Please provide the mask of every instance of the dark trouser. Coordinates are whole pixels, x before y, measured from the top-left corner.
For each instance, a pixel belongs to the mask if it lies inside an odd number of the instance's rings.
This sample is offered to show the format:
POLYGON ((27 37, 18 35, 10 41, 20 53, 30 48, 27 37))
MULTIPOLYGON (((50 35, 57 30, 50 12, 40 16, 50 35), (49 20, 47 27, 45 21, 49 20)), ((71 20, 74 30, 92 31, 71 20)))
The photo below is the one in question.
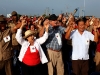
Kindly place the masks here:
POLYGON ((96 64, 96 72, 100 72, 100 62, 97 66, 96 64))
POLYGON ((18 59, 18 57, 20 50, 20 45, 13 45, 13 49, 12 49, 14 54, 13 57, 12 61, 13 63, 13 75, 22 75, 22 72, 20 63, 18 59))
MULTIPOLYGON (((12 75, 12 69, 11 71, 12 66, 12 62, 11 59, 7 59, 9 60, 1 61, 0 62, 0 71, 4 68, 6 75, 12 75)), ((1 72, 0 74, 1 75, 1 72)))
POLYGON ((89 65, 89 61, 87 60, 72 60, 72 63, 73 75, 88 75, 89 65))
POLYGON ((96 72, 100 72, 100 52, 97 51, 95 54, 95 58, 94 59, 96 66, 96 72))
POLYGON ((21 63, 22 69, 22 71, 23 75, 43 75, 42 72, 42 64, 39 64, 35 66, 29 66, 23 63, 21 63))

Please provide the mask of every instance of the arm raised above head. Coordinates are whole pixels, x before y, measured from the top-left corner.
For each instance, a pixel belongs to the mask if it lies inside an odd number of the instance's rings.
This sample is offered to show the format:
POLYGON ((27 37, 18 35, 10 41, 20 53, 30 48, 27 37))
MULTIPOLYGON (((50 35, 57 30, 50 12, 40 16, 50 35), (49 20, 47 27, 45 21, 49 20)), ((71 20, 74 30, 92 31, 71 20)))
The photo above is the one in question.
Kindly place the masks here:
POLYGON ((26 25, 25 21, 23 19, 22 24, 19 29, 18 29, 15 37, 18 42, 18 43, 22 45, 23 42, 25 41, 22 36, 22 29, 24 26, 25 25, 26 25))
POLYGON ((42 37, 41 37, 38 39, 36 40, 41 44, 42 44, 47 40, 48 36, 48 31, 49 25, 46 25, 44 26, 45 32, 42 37))

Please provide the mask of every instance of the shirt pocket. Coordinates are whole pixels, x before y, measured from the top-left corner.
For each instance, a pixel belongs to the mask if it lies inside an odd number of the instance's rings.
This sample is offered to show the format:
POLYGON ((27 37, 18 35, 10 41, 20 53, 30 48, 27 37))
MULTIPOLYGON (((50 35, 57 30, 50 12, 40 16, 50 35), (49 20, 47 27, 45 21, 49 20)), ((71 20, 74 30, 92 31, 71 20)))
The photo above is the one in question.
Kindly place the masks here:
POLYGON ((90 38, 86 38, 85 41, 85 45, 89 45, 90 40, 88 39, 90 38))

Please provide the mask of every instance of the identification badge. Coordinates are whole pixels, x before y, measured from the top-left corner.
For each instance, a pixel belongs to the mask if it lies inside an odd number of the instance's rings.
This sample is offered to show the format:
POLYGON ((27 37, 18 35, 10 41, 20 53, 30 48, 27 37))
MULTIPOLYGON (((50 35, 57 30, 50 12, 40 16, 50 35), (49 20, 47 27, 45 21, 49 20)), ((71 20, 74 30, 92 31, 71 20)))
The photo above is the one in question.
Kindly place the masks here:
POLYGON ((85 42, 86 45, 89 45, 89 41, 90 42, 88 38, 87 38, 85 42))
POLYGON ((3 38, 5 43, 9 41, 10 41, 10 36, 9 35, 3 38))
POLYGON ((34 46, 30 46, 30 51, 32 52, 36 52, 36 48, 34 46))
POLYGON ((58 33, 56 33, 55 36, 57 39, 59 45, 61 45, 62 44, 60 34, 58 33))

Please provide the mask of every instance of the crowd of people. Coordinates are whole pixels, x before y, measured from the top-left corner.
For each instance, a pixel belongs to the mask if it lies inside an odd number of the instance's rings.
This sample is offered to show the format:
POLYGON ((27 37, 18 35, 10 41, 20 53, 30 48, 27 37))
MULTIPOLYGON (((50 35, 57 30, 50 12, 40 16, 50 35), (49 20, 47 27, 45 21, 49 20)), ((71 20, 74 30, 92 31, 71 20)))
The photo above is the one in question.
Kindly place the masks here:
POLYGON ((96 17, 77 17, 77 18, 72 14, 70 14, 67 18, 65 15, 61 14, 57 15, 53 14, 51 14, 48 16, 41 16, 35 17, 37 16, 29 17, 26 15, 22 15, 19 17, 17 12, 15 11, 14 10, 11 14, 11 17, 8 18, 2 15, 0 15, 0 75, 95 75, 95 73, 99 75, 100 75, 100 27, 100 19, 96 17))

